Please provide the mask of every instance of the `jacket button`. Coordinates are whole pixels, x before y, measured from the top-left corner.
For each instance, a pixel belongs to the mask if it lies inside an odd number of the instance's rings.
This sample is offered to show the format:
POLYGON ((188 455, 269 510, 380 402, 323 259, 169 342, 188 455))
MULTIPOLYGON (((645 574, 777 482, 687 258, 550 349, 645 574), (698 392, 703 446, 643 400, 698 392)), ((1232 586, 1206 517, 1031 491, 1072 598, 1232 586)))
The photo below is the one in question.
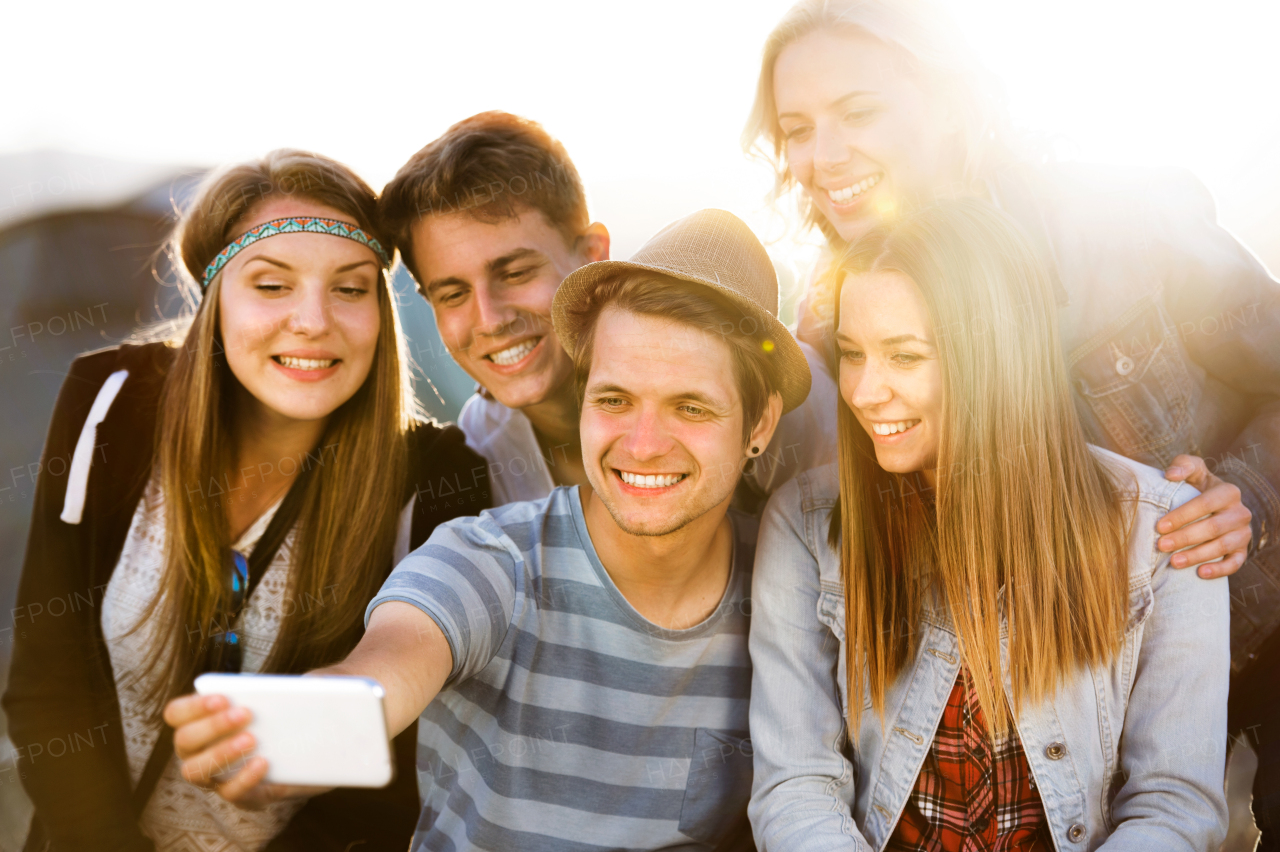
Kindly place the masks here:
POLYGON ((1079 842, 1085 837, 1086 831, 1085 827, 1078 823, 1072 825, 1068 831, 1068 837, 1071 842, 1079 842))
POLYGON ((1052 760, 1060 760, 1066 753, 1066 746, 1060 742, 1055 742, 1047 746, 1045 752, 1046 756, 1052 760))

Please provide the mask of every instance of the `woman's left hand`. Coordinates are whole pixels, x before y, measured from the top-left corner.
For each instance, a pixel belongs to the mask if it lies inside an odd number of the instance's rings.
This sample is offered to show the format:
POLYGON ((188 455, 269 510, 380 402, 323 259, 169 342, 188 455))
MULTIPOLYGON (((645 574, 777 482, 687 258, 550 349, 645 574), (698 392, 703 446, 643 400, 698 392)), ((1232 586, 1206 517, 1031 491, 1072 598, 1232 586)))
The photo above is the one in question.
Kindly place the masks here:
POLYGON ((1161 536, 1157 545, 1161 552, 1184 551, 1174 554, 1170 562, 1178 569, 1223 557, 1220 562, 1199 565, 1198 576, 1207 579, 1231 575, 1243 565, 1252 535, 1250 510, 1242 504, 1240 488, 1222 480, 1209 471, 1202 458, 1186 454, 1177 456, 1165 474, 1167 480, 1186 482, 1199 490, 1201 494, 1163 517, 1156 526, 1161 536))

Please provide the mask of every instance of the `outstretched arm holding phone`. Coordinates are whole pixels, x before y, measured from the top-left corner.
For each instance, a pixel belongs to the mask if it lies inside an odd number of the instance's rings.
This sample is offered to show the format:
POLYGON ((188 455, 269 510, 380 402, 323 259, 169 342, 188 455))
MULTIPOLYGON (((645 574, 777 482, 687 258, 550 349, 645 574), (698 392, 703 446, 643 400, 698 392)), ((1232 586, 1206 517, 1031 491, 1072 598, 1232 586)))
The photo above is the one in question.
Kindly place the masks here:
MULTIPOLYGON (((391 600, 373 610, 364 636, 344 662, 310 673, 317 675, 355 675, 375 679, 385 690, 384 707, 389 737, 394 737, 411 724, 437 695, 452 670, 452 653, 441 629, 432 618, 411 604, 391 600)), ((253 735, 244 730, 251 720, 248 709, 232 707, 225 697, 192 695, 172 700, 165 709, 165 721, 175 729, 175 753, 182 762, 183 775, 189 782, 216 790, 222 798, 253 809, 289 796, 317 794, 317 788, 261 784, 268 770, 266 759, 251 756, 256 745, 253 735), (228 767, 247 757, 245 764, 230 778, 219 777, 228 767)))

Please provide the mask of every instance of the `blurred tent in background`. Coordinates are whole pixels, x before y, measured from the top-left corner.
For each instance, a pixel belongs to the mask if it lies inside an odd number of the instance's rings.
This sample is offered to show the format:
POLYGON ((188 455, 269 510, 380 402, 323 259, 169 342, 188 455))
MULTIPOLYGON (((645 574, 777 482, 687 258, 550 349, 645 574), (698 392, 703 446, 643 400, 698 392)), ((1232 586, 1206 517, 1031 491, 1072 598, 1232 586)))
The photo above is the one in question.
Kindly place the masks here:
MULTIPOLYGON (((145 320, 156 318, 156 262, 173 217, 174 205, 188 196, 200 172, 149 166, 56 151, 43 151, 0 157, 0 393, 6 404, 0 408, 0 608, 0 683, 6 678, 13 637, 13 610, 44 439, 56 397, 69 364, 77 354, 119 341, 145 320)), ((0 849, 18 849, 26 833, 28 807, 12 763, 11 746, 5 736, 0 761, 0 849)))
MULTIPOLYGON (((139 327, 176 314, 179 302, 173 275, 162 248, 179 210, 190 198, 205 170, 141 164, 55 151, 0 156, 0 399, 0 555, 0 689, 6 679, 13 636, 13 613, 42 448, 57 394, 70 363, 78 354, 118 343, 139 327)), ((393 281, 415 365, 415 388, 425 410, 439 420, 453 420, 474 384, 451 360, 436 333, 429 306, 416 292, 411 278, 401 268, 393 281)), ((0 850, 18 849, 26 836, 28 806, 20 788, 7 737, 0 737, 0 850)), ((0 717, 0 735, 7 729, 0 717)))
MULTIPOLYGON (((0 389, 7 404, 0 410, 0 562, 0 605, 7 616, 12 609, 41 450, 56 396, 70 361, 79 353, 120 341, 141 323, 158 318, 156 275, 161 246, 173 220, 173 208, 190 194, 200 172, 152 167, 62 152, 39 152, 0 157, 0 389)), ((7 622, 0 627, 6 646, 12 639, 7 622)), ((0 651, 7 665, 8 647, 0 651)))

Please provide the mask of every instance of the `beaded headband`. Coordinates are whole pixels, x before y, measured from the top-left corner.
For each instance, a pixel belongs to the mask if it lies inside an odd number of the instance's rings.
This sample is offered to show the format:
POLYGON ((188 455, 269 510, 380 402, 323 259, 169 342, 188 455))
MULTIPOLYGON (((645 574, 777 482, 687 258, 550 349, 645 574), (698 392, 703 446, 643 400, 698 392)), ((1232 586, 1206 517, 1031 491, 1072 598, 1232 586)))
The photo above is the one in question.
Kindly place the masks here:
POLYGON ((254 227, 224 248, 207 267, 203 276, 202 287, 206 288, 214 278, 236 254, 259 240, 287 233, 315 233, 336 236, 352 240, 368 247, 376 254, 384 267, 390 267, 390 258, 379 241, 357 226, 340 220, 315 217, 288 217, 269 221, 254 227))

